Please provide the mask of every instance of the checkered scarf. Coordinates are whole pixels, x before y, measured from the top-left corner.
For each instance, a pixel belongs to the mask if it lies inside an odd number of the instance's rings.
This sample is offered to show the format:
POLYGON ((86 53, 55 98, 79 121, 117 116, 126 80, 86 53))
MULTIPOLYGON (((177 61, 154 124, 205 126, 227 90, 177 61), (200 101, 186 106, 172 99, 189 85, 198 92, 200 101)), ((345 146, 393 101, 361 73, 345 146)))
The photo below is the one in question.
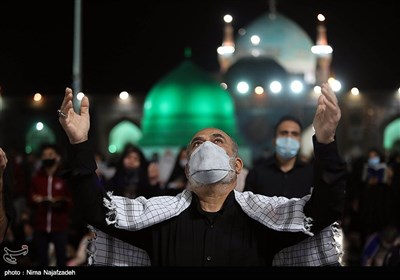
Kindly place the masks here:
MULTIPOLYGON (((295 245, 284 249, 277 254, 273 261, 273 266, 320 266, 338 264, 342 255, 341 246, 339 240, 341 233, 336 222, 315 235, 310 230, 312 223, 312 219, 304 215, 303 208, 310 195, 301 198, 269 197, 248 192, 242 192, 234 191, 236 200, 247 215, 273 230, 291 232, 302 232, 311 236, 295 245)), ((112 224, 117 228, 133 231, 148 227, 176 216, 189 207, 192 199, 192 194, 189 190, 185 190, 176 196, 161 196, 148 199, 141 197, 134 199, 108 194, 109 198, 104 198, 104 205, 109 209, 106 220, 108 224, 112 224)), ((146 266, 151 265, 148 255, 145 251, 110 236, 99 230, 94 229, 98 236, 92 240, 93 245, 89 253, 89 264, 96 265, 119 266, 146 266)))

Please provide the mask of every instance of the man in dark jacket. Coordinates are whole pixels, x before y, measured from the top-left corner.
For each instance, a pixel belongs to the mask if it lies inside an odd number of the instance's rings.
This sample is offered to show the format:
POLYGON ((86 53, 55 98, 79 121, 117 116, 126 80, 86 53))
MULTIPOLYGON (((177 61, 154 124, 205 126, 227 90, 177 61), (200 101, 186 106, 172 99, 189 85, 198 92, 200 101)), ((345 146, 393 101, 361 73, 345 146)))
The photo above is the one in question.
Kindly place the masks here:
POLYGON ((258 161, 249 172, 246 178, 244 190, 269 196, 283 196, 289 198, 300 198, 310 193, 313 181, 313 165, 302 160, 299 154, 301 143, 302 124, 298 119, 292 116, 283 116, 275 126, 273 144, 275 151, 270 157, 258 161))
MULTIPOLYGON (((152 265, 161 266, 271 266, 276 253, 287 247, 312 239, 307 236, 317 234, 341 217, 343 212, 346 166, 338 154, 335 138, 336 128, 341 116, 336 97, 329 85, 324 83, 314 119, 315 135, 313 139, 316 159, 314 184, 315 188, 311 197, 307 197, 302 200, 275 199, 264 196, 257 196, 250 192, 241 193, 234 191, 238 175, 242 170, 243 162, 238 156, 238 150, 235 141, 224 132, 215 128, 205 128, 196 133, 188 145, 188 163, 185 170, 189 181, 187 189, 175 197, 156 197, 148 200, 141 198, 130 200, 125 198, 103 193, 99 188, 95 188, 95 164, 90 148, 88 134, 90 126, 89 101, 85 96, 81 102, 80 115, 74 112, 72 101, 73 97, 71 89, 67 88, 59 113, 59 120, 70 140, 68 177, 71 181, 73 196, 76 204, 82 207, 82 212, 88 223, 114 237, 145 250, 149 255, 152 265)), ((318 241, 310 251, 310 247, 303 247, 304 254, 310 256, 318 252, 318 241)), ((325 257, 317 255, 318 261, 325 257)), ((115 244, 121 249, 127 247, 115 244)), ((334 240, 329 240, 330 247, 334 240)), ((127 251, 121 250, 120 255, 127 251)), ((295 259, 294 254, 289 257, 295 259)))

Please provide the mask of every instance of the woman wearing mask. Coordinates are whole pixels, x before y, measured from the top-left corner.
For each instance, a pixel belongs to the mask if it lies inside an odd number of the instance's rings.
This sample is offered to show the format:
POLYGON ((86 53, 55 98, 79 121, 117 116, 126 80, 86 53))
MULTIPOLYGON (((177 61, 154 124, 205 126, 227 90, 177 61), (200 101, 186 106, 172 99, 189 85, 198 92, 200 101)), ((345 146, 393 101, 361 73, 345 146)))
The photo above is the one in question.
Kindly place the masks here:
POLYGON ((41 167, 31 179, 31 191, 30 196, 32 204, 34 208, 34 224, 35 238, 38 251, 38 257, 39 265, 46 266, 50 265, 49 254, 49 244, 53 242, 55 249, 57 266, 65 266, 66 262, 66 248, 68 240, 68 232, 70 217, 70 204, 71 200, 69 191, 66 181, 60 176, 61 155, 56 145, 50 144, 44 144, 41 148, 40 155, 41 163, 41 167))

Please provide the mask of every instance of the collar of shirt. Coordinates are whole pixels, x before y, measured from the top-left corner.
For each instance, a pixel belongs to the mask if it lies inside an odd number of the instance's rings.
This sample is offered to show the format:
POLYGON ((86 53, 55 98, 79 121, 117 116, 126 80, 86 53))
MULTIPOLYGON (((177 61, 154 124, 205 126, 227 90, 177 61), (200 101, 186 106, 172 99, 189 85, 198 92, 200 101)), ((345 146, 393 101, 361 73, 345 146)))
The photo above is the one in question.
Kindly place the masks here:
POLYGON ((235 202, 235 200, 234 191, 231 191, 228 195, 222 206, 220 210, 216 212, 209 212, 205 211, 201 208, 200 201, 198 197, 195 193, 192 193, 192 204, 198 213, 206 217, 210 223, 214 223, 216 218, 219 216, 223 215, 224 211, 228 208, 233 206, 235 202))

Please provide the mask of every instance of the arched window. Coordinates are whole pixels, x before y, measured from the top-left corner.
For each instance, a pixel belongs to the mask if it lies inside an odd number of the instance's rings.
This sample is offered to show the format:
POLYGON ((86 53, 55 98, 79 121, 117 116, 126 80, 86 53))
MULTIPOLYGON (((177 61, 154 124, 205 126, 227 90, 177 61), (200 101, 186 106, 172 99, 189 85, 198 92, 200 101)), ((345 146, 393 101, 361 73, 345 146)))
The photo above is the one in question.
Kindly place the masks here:
POLYGON ((44 143, 48 143, 53 144, 56 142, 56 138, 54 133, 51 128, 50 128, 45 124, 41 122, 37 122, 32 125, 29 129, 26 135, 25 140, 26 144, 25 147, 25 151, 27 154, 39 152, 40 147, 44 143))
POLYGON ((114 126, 111 131, 109 137, 109 144, 108 149, 110 153, 118 153, 122 151, 126 143, 130 143, 137 144, 142 137, 142 133, 140 129, 133 123, 129 121, 125 120, 114 126))
POLYGON ((390 150, 392 149, 394 144, 396 141, 400 141, 400 118, 398 118, 394 120, 387 125, 384 131, 384 149, 389 151, 390 150))

